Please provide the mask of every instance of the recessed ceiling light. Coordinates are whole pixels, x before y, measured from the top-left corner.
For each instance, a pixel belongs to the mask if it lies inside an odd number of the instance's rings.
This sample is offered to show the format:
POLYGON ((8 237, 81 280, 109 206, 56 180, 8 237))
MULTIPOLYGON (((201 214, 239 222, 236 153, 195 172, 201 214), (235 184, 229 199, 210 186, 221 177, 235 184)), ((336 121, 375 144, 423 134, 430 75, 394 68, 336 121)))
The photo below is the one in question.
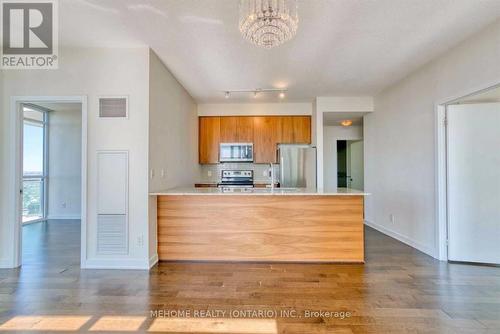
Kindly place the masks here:
POLYGON ((353 124, 352 120, 344 120, 340 122, 341 125, 345 127, 351 126, 353 124))

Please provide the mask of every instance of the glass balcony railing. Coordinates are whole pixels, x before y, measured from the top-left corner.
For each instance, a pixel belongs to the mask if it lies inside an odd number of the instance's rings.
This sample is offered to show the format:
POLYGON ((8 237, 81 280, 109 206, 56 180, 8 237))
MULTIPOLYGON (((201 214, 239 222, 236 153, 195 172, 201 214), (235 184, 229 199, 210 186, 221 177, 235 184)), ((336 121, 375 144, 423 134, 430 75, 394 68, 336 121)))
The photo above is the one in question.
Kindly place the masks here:
POLYGON ((31 178, 29 179, 23 179, 23 204, 22 218, 23 222, 26 222, 34 220, 43 218, 43 178, 31 178))

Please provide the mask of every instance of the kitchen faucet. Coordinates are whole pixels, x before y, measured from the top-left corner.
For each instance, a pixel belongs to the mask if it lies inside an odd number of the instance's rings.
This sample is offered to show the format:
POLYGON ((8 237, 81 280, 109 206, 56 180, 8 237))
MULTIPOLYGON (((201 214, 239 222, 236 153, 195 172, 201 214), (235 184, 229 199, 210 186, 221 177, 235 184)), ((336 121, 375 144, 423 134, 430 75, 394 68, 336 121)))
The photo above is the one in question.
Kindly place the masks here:
POLYGON ((270 171, 271 185, 271 189, 274 189, 274 171, 273 164, 271 161, 270 166, 270 171))

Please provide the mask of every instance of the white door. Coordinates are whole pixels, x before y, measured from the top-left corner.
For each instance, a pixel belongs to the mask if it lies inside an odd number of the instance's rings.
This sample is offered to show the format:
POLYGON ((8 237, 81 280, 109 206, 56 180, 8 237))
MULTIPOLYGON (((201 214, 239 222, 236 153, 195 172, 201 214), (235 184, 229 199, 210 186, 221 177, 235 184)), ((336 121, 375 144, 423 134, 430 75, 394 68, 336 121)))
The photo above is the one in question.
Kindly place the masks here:
POLYGON ((483 104, 468 104, 448 106, 447 111, 448 125, 447 129, 448 153, 448 235, 449 240, 448 253, 449 260, 471 262, 499 264, 500 260, 500 103, 485 103, 483 104))
POLYGON ((364 169, 363 156, 364 158, 363 149, 363 140, 358 140, 356 141, 347 141, 347 172, 348 178, 347 183, 348 187, 353 189, 360 190, 364 190, 364 169))

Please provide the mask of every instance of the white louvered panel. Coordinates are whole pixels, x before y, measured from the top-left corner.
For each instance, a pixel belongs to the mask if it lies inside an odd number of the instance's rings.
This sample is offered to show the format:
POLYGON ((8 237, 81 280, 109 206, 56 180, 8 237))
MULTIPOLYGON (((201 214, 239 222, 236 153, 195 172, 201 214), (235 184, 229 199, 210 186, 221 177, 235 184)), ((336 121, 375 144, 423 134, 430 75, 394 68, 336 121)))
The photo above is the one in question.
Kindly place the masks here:
POLYGON ((128 253, 127 234, 127 222, 126 215, 98 215, 97 228, 97 252, 100 254, 111 254, 115 255, 128 253))
POLYGON ((128 102, 126 97, 103 97, 99 99, 99 117, 104 118, 125 118, 129 115, 127 115, 128 106, 128 102))
POLYGON ((97 158, 97 241, 97 253, 109 255, 128 253, 128 151, 97 151, 97 158))

